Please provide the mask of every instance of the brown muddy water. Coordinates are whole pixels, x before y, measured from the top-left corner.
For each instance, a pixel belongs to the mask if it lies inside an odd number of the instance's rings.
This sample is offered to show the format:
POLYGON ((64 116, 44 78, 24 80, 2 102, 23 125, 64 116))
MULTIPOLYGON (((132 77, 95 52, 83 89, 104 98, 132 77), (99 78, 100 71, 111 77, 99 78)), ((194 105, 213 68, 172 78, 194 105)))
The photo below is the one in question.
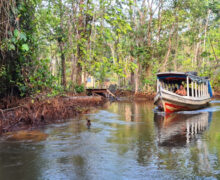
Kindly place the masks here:
POLYGON ((73 119, 61 124, 50 125, 40 130, 39 134, 36 130, 32 133, 23 131, 15 135, 11 134, 1 137, 0 144, 0 180, 12 180, 16 179, 29 180, 77 179, 81 180, 97 180, 158 179, 220 179, 220 101, 213 101, 210 107, 198 111, 177 113, 166 115, 162 113, 157 113, 152 104, 145 102, 120 102, 108 103, 103 107, 92 113, 73 119), (87 127, 86 118, 90 119, 92 124, 90 128, 87 127))

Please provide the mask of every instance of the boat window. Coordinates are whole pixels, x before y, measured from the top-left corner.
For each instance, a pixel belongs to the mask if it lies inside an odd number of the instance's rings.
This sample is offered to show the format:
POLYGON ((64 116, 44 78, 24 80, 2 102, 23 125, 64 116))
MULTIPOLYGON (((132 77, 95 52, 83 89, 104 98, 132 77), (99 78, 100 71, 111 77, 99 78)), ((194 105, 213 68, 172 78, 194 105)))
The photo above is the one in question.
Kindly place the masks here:
POLYGON ((205 97, 209 96, 212 97, 212 92, 210 84, 208 78, 204 77, 200 77, 196 75, 189 72, 190 73, 180 74, 168 74, 170 73, 159 74, 157 77, 160 83, 160 86, 164 89, 171 92, 175 93, 179 88, 180 90, 180 86, 182 83, 187 94, 187 96, 194 97, 205 97))
POLYGON ((175 90, 175 93, 182 96, 186 96, 187 95, 186 88, 185 89, 184 84, 180 84, 179 88, 178 88, 176 92, 175 90))

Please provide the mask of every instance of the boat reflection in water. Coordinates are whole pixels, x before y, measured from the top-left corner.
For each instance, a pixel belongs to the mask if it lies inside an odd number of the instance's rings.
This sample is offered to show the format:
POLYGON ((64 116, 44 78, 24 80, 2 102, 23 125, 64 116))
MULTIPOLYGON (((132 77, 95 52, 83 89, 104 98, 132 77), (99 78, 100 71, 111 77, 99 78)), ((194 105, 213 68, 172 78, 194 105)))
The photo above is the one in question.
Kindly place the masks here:
POLYGON ((158 132, 158 137, 159 145, 164 146, 183 146, 187 145, 187 144, 197 140, 200 135, 207 129, 212 118, 212 112, 202 112, 204 113, 194 114, 185 114, 175 113, 165 114, 167 115, 155 113, 154 115, 154 119, 158 132))

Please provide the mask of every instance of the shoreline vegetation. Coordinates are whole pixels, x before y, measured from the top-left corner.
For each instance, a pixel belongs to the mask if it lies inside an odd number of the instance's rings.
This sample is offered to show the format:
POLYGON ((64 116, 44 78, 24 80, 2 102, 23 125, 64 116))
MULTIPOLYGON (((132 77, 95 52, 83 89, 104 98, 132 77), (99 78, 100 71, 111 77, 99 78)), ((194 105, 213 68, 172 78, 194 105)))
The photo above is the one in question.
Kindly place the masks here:
POLYGON ((49 98, 28 98, 18 99, 14 98, 14 103, 10 103, 10 99, 8 108, 4 109, 0 109, 0 134, 2 134, 13 131, 22 130, 29 130, 37 128, 42 127, 48 124, 61 122, 66 121, 66 119, 74 117, 81 114, 87 113, 94 107, 103 105, 106 101, 106 99, 100 96, 57 96, 49 98))
MULTIPOLYGON (((0 113, 0 135, 10 132, 24 130, 32 130, 53 123, 57 123, 61 122, 66 121, 66 119, 90 112, 93 108, 102 106, 107 100, 107 99, 101 96, 88 96, 84 93, 78 94, 74 94, 68 93, 65 95, 60 95, 48 98, 48 97, 41 96, 33 98, 30 97, 24 98, 9 97, 1 100, 0 113)), ((133 100, 136 101, 153 101, 154 97, 156 93, 148 93, 144 92, 140 93, 136 93, 134 91, 124 90, 116 90, 115 94, 119 101, 133 100)), ((220 92, 215 92, 213 98, 220 98, 220 92)))
MULTIPOLYGON (((29 130, 44 126, 48 124, 60 122, 65 121, 65 119, 71 118, 81 114, 88 113, 92 108, 101 106, 108 100, 101 96, 88 96, 84 93, 78 94, 68 93, 65 95, 60 95, 52 97, 48 97, 44 95, 38 96, 34 98, 28 97, 24 98, 20 98, 12 96, 6 97, 0 100, 0 134, 9 133, 7 132, 22 130, 29 130)), ((116 90, 115 95, 121 100, 153 100, 155 93, 139 93, 135 94, 135 92, 126 90, 116 90)))

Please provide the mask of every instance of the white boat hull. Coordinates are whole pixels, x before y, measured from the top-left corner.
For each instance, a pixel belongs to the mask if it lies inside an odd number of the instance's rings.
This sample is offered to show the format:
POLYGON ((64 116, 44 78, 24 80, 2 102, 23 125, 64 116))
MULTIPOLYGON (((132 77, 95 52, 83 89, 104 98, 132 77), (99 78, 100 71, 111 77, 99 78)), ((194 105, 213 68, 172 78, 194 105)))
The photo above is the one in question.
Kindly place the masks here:
POLYGON ((162 89, 160 89, 156 96, 154 100, 154 104, 158 106, 160 110, 162 110, 168 113, 169 113, 177 111, 187 111, 199 109, 206 107, 207 107, 211 99, 209 96, 203 97, 195 97, 185 96, 181 96, 172 92, 162 89))

